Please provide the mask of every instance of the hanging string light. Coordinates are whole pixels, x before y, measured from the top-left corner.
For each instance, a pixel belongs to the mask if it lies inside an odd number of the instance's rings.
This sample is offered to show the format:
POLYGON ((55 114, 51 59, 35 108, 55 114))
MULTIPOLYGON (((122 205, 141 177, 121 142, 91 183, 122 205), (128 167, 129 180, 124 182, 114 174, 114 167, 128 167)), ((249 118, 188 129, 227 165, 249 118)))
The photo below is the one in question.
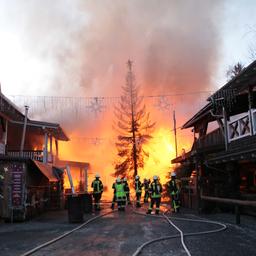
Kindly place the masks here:
MULTIPOLYGON (((69 114, 73 116, 78 119, 83 115, 92 114, 96 117, 98 117, 102 114, 108 109, 111 108, 120 101, 120 97, 77 97, 37 96, 13 95, 8 96, 14 104, 21 108, 25 105, 30 106, 30 114, 31 116, 49 112, 58 112, 62 116, 69 114)), ((165 112, 169 110, 174 101, 172 97, 181 97, 197 95, 208 95, 211 91, 198 91, 200 92, 183 93, 177 94, 173 94, 151 95, 141 96, 142 99, 147 101, 153 106, 162 112, 165 112)), ((224 97, 230 99, 233 97, 228 94, 224 97)))

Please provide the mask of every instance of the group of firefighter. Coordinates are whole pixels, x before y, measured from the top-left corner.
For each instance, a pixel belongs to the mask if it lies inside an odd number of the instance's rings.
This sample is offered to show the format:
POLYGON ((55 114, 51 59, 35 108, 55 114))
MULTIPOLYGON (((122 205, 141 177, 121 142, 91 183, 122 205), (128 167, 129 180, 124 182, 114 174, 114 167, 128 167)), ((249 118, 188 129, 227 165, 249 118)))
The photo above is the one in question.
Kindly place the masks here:
MULTIPOLYGON (((140 181, 140 177, 137 175, 134 181, 134 187, 136 195, 136 204, 135 204, 137 208, 141 207, 141 200, 143 189, 144 191, 144 197, 143 199, 144 203, 150 202, 149 203, 147 214, 151 214, 151 213, 155 204, 155 214, 159 214, 160 208, 161 199, 163 190, 159 177, 155 175, 152 182, 148 179, 145 178, 143 182, 140 181)), ((130 188, 126 177, 122 178, 117 177, 115 181, 112 186, 113 192, 113 198, 111 208, 114 209, 116 203, 119 211, 125 211, 126 205, 131 204, 130 195, 130 188)), ((170 179, 167 183, 167 190, 169 195, 171 199, 171 210, 174 212, 179 212, 180 204, 180 182, 176 178, 176 172, 171 172, 170 179)), ((100 210, 100 201, 103 191, 103 185, 100 179, 100 175, 96 174, 91 186, 93 190, 94 203, 94 207, 95 211, 100 210)))

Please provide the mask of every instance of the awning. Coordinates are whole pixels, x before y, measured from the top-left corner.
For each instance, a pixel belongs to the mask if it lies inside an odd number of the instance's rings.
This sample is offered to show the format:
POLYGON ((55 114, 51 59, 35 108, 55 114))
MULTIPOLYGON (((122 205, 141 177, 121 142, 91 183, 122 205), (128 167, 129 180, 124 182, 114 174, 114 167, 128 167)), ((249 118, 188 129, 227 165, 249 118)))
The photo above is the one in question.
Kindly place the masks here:
POLYGON ((34 160, 33 161, 35 164, 45 177, 47 177, 50 182, 58 182, 58 180, 53 173, 52 165, 48 164, 45 164, 41 162, 34 160))

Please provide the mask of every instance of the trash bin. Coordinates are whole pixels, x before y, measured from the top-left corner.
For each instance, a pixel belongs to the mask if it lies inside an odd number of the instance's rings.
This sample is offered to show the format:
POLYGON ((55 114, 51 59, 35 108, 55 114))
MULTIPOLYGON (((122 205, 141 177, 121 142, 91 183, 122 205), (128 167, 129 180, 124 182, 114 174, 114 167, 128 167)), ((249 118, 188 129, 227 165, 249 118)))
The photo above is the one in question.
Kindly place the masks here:
POLYGON ((93 202, 92 195, 91 193, 85 193, 82 195, 83 199, 83 207, 84 213, 92 213, 93 206, 93 202))
POLYGON ((83 222, 84 220, 83 216, 84 212, 83 207, 83 199, 82 195, 78 194, 72 194, 67 196, 68 215, 69 223, 76 223, 83 222))

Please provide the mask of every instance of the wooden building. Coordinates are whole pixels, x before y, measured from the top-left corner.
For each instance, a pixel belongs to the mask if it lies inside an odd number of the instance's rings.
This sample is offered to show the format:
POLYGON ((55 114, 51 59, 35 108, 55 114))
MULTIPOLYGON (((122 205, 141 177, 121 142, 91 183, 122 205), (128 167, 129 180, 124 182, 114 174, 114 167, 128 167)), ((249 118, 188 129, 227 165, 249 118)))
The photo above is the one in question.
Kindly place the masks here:
POLYGON ((183 125, 182 129, 191 129, 194 133, 194 141, 191 150, 184 155, 172 160, 172 163, 180 163, 178 170, 182 175, 183 180, 188 182, 184 185, 183 196, 184 204, 191 207, 198 208, 200 201, 200 194, 208 196, 241 199, 256 200, 256 61, 254 61, 238 75, 226 84, 207 99, 208 103, 197 113, 183 125))
MULTIPOLYGON (((0 92, 0 189, 0 218, 16 220, 23 220, 32 216, 46 209, 58 209, 62 207, 64 202, 63 174, 65 166, 69 161, 60 161, 58 155, 59 150, 58 141, 68 141, 69 139, 59 124, 32 120, 26 118, 12 102, 0 92)), ((85 162, 83 166, 86 172, 89 164, 85 162)))

